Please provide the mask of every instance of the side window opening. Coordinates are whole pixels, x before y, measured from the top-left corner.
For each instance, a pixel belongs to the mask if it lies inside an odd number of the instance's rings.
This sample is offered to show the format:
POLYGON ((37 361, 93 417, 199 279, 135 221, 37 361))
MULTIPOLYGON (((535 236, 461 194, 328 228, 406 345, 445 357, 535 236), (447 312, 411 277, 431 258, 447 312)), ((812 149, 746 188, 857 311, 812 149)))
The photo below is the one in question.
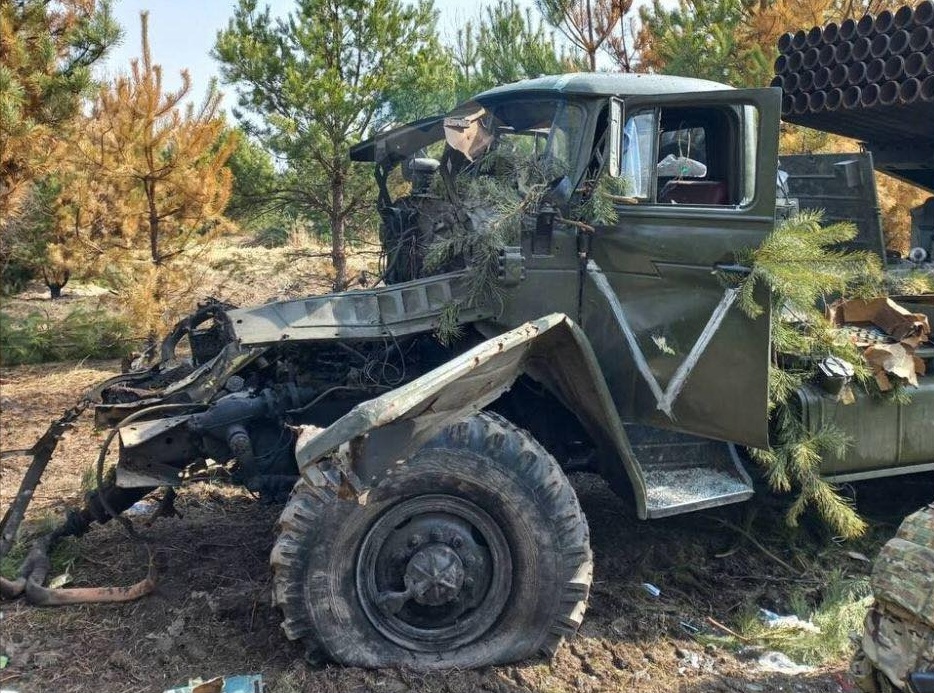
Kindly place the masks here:
POLYGON ((745 123, 750 107, 729 105, 721 107, 673 107, 640 111, 628 114, 622 132, 620 173, 631 196, 645 203, 726 206, 748 205, 753 193, 747 177, 754 167, 749 165, 749 147, 756 144, 750 139, 745 150, 743 144, 749 133, 745 123))

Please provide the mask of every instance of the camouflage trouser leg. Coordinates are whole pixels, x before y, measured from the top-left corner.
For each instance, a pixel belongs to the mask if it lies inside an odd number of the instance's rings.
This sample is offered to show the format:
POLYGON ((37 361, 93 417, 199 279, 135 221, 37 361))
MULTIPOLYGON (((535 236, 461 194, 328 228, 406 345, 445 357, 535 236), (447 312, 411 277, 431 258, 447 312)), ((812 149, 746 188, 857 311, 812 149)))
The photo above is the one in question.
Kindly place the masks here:
POLYGON ((857 689, 863 693, 893 693, 898 690, 891 683, 888 678, 874 667, 861 646, 859 646, 850 664, 849 674, 857 689))
POLYGON ((917 671, 930 671, 934 666, 934 629, 900 608, 876 602, 869 610, 866 617, 862 644, 851 664, 851 675, 859 688, 867 693, 888 693, 904 689, 908 674, 917 671))

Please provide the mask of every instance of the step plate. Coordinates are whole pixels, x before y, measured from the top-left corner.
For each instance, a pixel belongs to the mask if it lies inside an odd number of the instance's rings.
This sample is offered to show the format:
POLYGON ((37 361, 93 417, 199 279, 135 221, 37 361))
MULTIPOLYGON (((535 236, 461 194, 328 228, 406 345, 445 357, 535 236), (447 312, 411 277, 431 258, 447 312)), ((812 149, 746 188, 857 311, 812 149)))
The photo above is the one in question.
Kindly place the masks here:
POLYGON ((751 480, 742 465, 733 444, 637 425, 627 425, 626 429, 634 452, 642 468, 647 492, 647 513, 650 518, 664 517, 747 500, 754 494, 751 480))

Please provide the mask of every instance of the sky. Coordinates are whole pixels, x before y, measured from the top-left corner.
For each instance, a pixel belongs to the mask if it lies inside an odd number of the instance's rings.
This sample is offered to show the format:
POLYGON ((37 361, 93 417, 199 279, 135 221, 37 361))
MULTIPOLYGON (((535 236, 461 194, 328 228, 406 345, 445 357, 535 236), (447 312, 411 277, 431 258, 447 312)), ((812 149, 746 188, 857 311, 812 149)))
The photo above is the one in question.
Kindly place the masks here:
MULTIPOLYGON (((185 68, 189 70, 192 82, 191 98, 199 102, 206 91, 211 79, 219 75, 218 65, 209 55, 218 31, 225 28, 236 4, 234 0, 114 0, 114 16, 124 30, 124 36, 121 44, 113 48, 98 73, 103 79, 129 70, 130 61, 141 54, 140 33, 140 11, 149 10, 149 37, 153 62, 163 66, 163 85, 170 90, 181 85, 180 71, 185 68)), ((493 0, 435 0, 435 6, 439 11, 439 30, 444 38, 456 36, 457 28, 480 14, 484 6, 493 4, 493 0)), ((259 7, 270 5, 274 14, 285 15, 294 5, 294 0, 260 0, 259 7)), ((220 87, 228 95, 224 103, 229 106, 234 102, 232 87, 220 87)), ((520 7, 532 5, 532 0, 519 0, 520 7)))

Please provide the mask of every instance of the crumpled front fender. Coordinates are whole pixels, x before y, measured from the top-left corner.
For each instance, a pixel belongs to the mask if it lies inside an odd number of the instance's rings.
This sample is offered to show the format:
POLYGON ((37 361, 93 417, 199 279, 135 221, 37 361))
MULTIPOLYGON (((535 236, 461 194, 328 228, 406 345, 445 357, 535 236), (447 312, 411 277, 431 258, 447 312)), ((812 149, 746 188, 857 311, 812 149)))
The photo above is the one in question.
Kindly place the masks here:
POLYGON ((316 464, 329 455, 338 454, 364 487, 370 486, 391 466, 405 460, 446 426, 484 408, 510 388, 518 376, 524 373, 549 387, 579 419, 601 450, 617 453, 633 487, 638 516, 645 518, 645 484, 593 351, 581 329, 564 314, 552 314, 527 323, 490 339, 403 386, 357 406, 326 429, 304 426, 296 445, 296 459, 301 473, 306 482, 317 486, 322 475, 316 464))

